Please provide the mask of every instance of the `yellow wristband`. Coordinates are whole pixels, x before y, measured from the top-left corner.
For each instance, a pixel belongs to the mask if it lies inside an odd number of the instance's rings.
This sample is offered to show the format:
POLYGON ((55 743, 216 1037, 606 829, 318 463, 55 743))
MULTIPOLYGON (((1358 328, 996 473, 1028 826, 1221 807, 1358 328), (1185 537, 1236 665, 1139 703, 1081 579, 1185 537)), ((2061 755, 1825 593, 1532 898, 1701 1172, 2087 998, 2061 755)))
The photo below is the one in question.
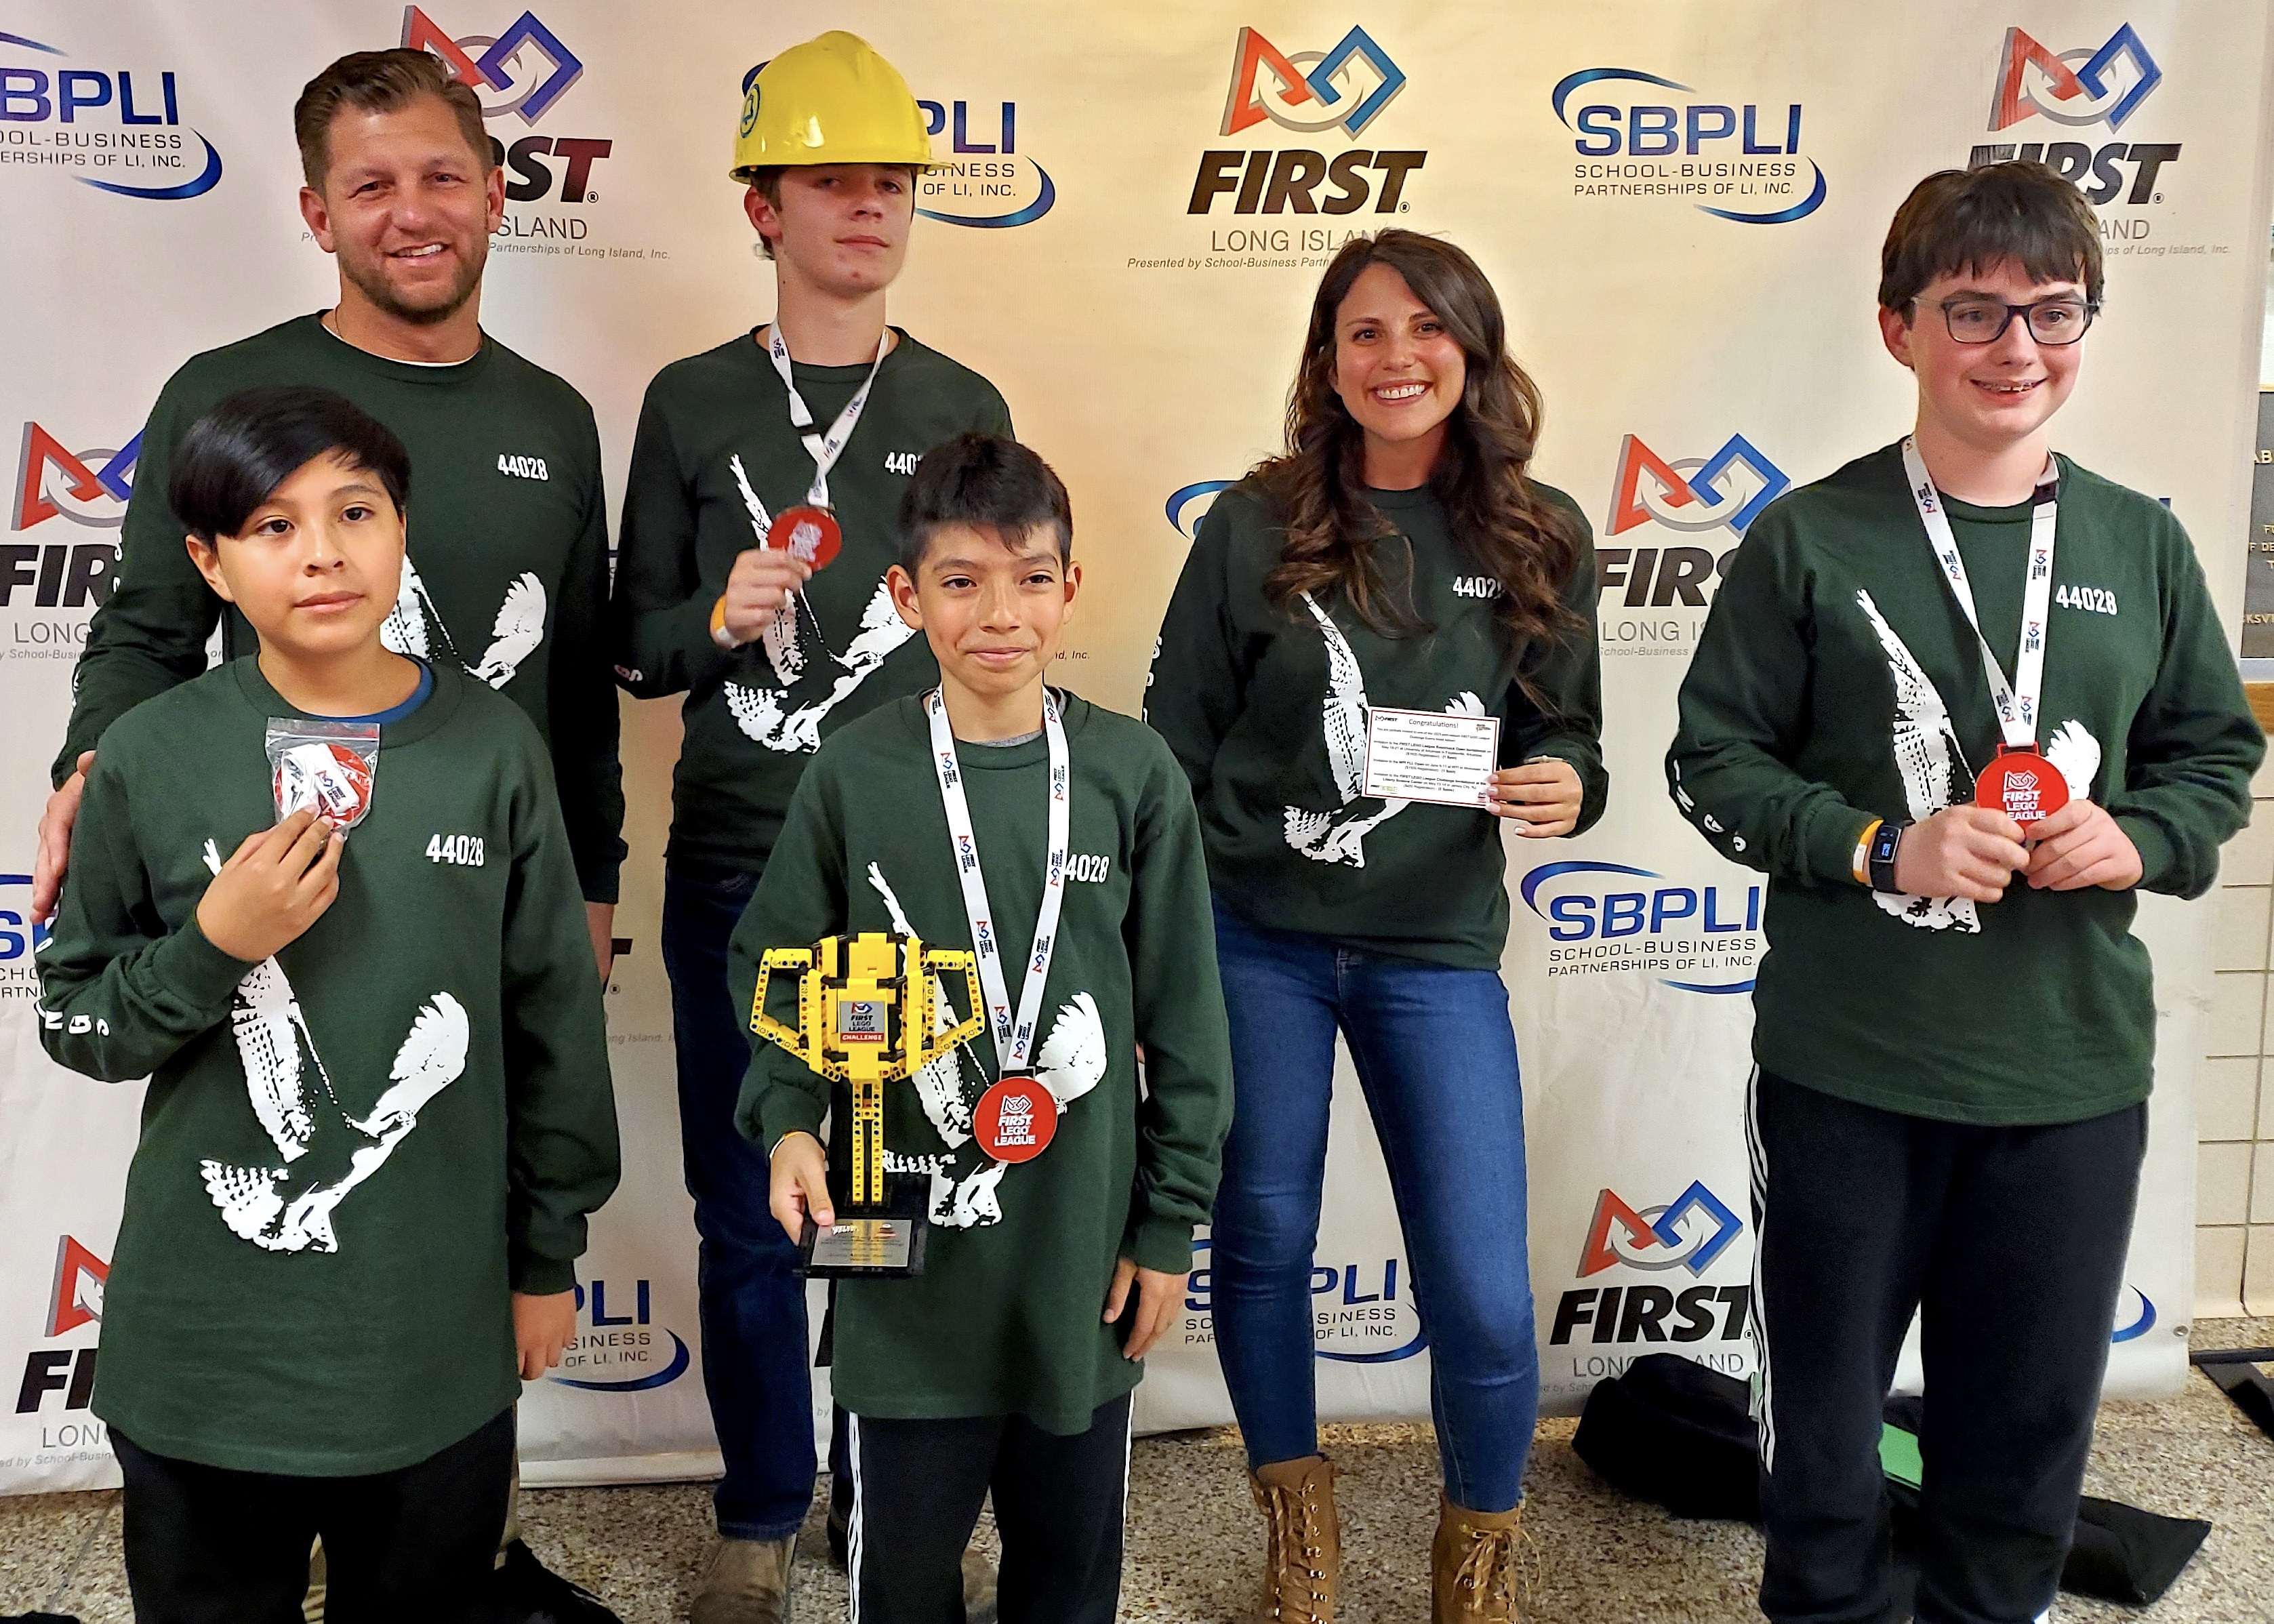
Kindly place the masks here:
POLYGON ((1875 818, 1865 829, 1859 838, 1851 862, 1851 872, 1856 883, 1869 886, 1870 883, 1869 856, 1871 841, 1886 820, 1875 818))
POLYGON ((730 650, 739 646, 727 628, 725 597, 722 593, 715 602, 709 619, 709 628, 712 639, 721 649, 730 650))

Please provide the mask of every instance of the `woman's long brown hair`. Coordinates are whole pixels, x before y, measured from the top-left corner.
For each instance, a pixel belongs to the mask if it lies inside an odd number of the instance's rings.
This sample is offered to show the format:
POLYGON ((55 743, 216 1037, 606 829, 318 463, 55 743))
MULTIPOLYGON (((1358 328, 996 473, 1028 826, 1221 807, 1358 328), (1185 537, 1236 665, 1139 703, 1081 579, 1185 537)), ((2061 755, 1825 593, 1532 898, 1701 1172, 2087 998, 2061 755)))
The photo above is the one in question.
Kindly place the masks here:
POLYGON ((1284 552, 1265 584, 1275 603, 1288 604, 1302 592, 1337 591, 1365 622, 1387 635, 1414 630, 1412 615, 1390 602, 1373 543, 1396 530, 1364 492, 1361 430, 1334 390, 1337 312, 1357 278, 1370 264, 1386 264, 1400 274, 1415 297, 1436 316, 1463 350, 1467 377, 1431 483, 1445 507, 1452 532, 1477 565, 1501 583, 1495 614, 1521 642, 1568 634, 1584 622, 1562 603, 1561 593, 1578 557, 1578 543, 1557 514, 1534 496, 1525 477, 1543 416, 1538 387, 1506 351, 1504 319, 1495 293, 1471 257, 1448 242, 1393 228, 1348 242, 1329 264, 1315 296, 1301 362, 1287 409, 1286 451, 1254 470, 1285 530, 1284 552))

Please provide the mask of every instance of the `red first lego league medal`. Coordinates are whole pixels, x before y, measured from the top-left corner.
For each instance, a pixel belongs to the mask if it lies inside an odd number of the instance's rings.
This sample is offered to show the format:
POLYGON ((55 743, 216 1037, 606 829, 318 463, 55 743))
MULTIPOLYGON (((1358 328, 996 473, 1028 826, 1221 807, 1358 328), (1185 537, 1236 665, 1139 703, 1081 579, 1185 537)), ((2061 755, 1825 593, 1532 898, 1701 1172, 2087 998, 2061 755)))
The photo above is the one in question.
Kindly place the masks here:
POLYGON ((1041 1154, 1053 1137, 1059 1112, 1055 1098, 1031 1073, 1005 1077, 986 1091, 974 1109, 973 1132, 982 1149, 993 1158, 1005 1162, 1023 1162, 1041 1154))
POLYGON ((935 688, 925 698, 936 774, 961 883, 981 993, 996 1046, 999 1079, 982 1096, 973 1111, 973 1135, 984 1153, 1002 1163, 1024 1162, 1042 1154, 1053 1137, 1060 1110, 1057 1100, 1030 1070, 1034 1040, 1056 944, 1065 884, 1070 835, 1070 756, 1057 699, 1046 688, 1043 696, 1043 726, 1050 765, 1043 895, 1019 1004, 1013 1015, 983 872, 942 690, 935 688))
POLYGON ((801 504, 786 508, 772 520, 765 545, 787 551, 817 573, 837 557, 842 545, 841 526, 829 509, 811 504, 801 504))
POLYGON ((1982 632, 1966 568, 1941 498, 1911 438, 1901 441, 1901 454, 1912 498, 1945 583, 1974 634, 2003 741, 1977 779, 1974 804, 2001 810, 2025 828, 2066 805, 2072 793, 2065 776, 2036 748, 2057 527, 2057 467, 2050 457, 2035 493, 2014 678, 2009 681, 1982 632))
POLYGON ((2070 797, 2065 776, 2036 749, 2002 747, 1977 778, 1974 800, 1977 805, 2000 809, 2024 828, 2065 805, 2070 797))

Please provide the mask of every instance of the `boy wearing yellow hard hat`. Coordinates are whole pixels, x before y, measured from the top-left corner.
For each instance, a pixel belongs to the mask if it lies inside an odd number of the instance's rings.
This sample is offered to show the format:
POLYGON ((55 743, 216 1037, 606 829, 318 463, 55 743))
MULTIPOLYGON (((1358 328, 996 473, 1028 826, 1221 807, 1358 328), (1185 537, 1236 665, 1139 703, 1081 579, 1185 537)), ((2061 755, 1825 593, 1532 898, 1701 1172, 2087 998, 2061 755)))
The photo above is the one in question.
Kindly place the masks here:
POLYGON ((858 37, 834 31, 779 53, 748 77, 730 172, 778 284, 773 320, 664 368, 647 390, 627 485, 612 606, 614 659, 621 685, 638 697, 685 694, 660 943, 672 991, 686 1174, 702 1244, 699 1284, 706 1386, 726 1470, 714 1499, 722 1545, 694 1601, 694 1624, 778 1624, 786 1613, 791 1554, 815 1480, 805 1294, 796 1252, 770 1214, 768 1156, 736 1132, 733 1115, 750 1050, 727 981, 727 942, 767 860, 804 768, 823 739, 859 715, 937 682, 934 657, 894 611, 886 585, 902 494, 924 452, 961 431, 1010 434, 1008 408, 985 379, 886 324, 885 297, 907 252, 917 178, 932 163, 926 117, 898 71, 858 37))

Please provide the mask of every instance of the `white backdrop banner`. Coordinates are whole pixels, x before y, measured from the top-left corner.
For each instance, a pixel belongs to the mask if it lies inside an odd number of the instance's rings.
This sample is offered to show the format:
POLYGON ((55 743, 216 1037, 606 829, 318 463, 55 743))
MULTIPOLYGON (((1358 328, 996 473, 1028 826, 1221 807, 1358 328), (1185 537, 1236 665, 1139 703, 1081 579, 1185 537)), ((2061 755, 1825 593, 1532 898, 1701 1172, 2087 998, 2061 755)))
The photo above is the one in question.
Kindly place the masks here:
MULTIPOLYGON (((88 1394, 139 1089, 102 1086, 53 1068, 36 1042, 27 873, 78 647, 108 589, 144 414, 183 359, 331 302, 334 268, 301 228, 289 109, 303 82, 344 51, 412 42, 471 65, 510 184, 482 306, 493 335, 581 387, 598 410, 615 507, 640 395, 657 369, 768 318, 772 284, 725 171, 746 72, 828 26, 859 31, 899 64, 928 109, 937 157, 892 320, 991 378, 1073 492, 1090 593, 1063 661, 1070 687, 1133 712, 1160 612, 1211 494, 1274 448, 1312 288, 1349 235, 1394 224, 1447 235, 1474 254, 1501 289, 1517 351, 1550 402, 1536 472, 1577 498, 1597 530, 1611 804, 1585 838, 1511 851, 1510 978, 1530 1105, 1532 1261, 1547 1403, 1566 1410, 1640 1352, 1671 1350, 1744 1375, 1751 1243, 1740 1123, 1763 883, 1714 857, 1667 804, 1660 762, 1686 658, 1729 555, 1766 500, 1901 432, 1913 397, 1872 325, 1877 249, 1894 206, 1924 173, 1994 156, 2043 156, 2097 204, 2109 259, 2108 307, 2059 443, 2090 467, 2168 500, 2194 537, 2231 626, 2239 612, 2267 212, 2269 16, 2262 0, 1923 0, 1912 5, 1574 0, 1553 6, 1365 0, 1357 9, 1201 0, 1073 11, 1045 0, 910 7, 873 0, 638 10, 591 0, 339 0, 295 6, 14 0, 0 8, 0 447, 13 446, 0 551, 0 1492, 98 1486, 117 1479, 88 1394)), ((680 1176, 667 996, 655 945, 675 708, 626 704, 629 842, 610 1022, 627 1161, 621 1192, 595 1222, 576 1349, 523 1403, 525 1475, 538 1483, 685 1477, 716 1470, 696 1319, 693 1231, 680 1176)), ((2109 1383, 2125 1395, 2170 1391, 2182 1373, 2190 1302, 2194 1087, 2209 981, 2203 914, 2154 898, 2142 908, 2161 1019, 2150 1162, 2109 1383)), ((1342 1090, 1314 1282, 1320 1404, 1329 1418, 1427 1415, 1427 1354, 1384 1172, 1354 1089, 1342 1090)), ((1138 1417, 1150 1429, 1225 1421, 1201 1242, 1184 1320, 1152 1361, 1138 1417)))

